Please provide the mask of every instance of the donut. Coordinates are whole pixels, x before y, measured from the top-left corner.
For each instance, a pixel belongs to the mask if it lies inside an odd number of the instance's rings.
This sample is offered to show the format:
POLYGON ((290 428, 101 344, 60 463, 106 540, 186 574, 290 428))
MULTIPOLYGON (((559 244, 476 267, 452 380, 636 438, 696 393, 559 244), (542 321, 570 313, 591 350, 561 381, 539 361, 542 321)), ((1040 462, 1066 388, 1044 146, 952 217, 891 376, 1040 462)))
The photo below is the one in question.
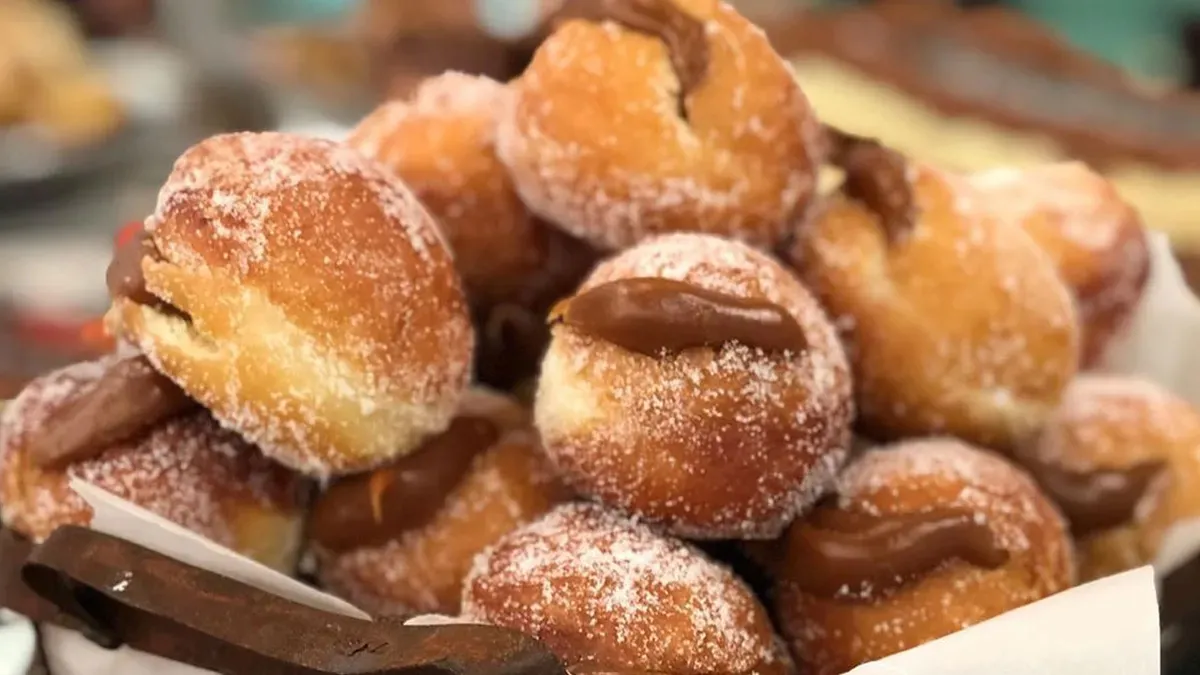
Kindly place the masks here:
POLYGON ((846 169, 846 181, 806 226, 798 228, 785 256, 820 300, 843 335, 854 373, 860 427, 865 435, 881 441, 941 434, 956 436, 979 445, 1007 450, 1036 432, 1049 417, 1079 365, 1079 328, 1071 297, 1048 258, 1020 228, 1007 227, 988 212, 963 178, 909 160, 875 142, 833 132, 832 161, 846 169))
POLYGON ((539 638, 574 673, 644 672, 683 675, 710 673, 786 673, 790 668, 763 608, 742 581, 692 547, 591 504, 572 504, 560 506, 536 522, 512 532, 476 559, 463 587, 463 618, 514 629, 539 638))
POLYGON ((971 184, 981 193, 985 209, 1003 222, 1022 227, 1053 260, 1059 273, 1074 296, 1081 324, 1082 364, 1086 367, 1098 365, 1108 346, 1129 322, 1148 281, 1150 269, 1150 255, 1147 237, 1137 211, 1121 198, 1112 184, 1082 163, 1070 162, 1037 166, 1024 169, 1001 169, 982 172, 969 177, 971 184))
POLYGON ((537 518, 566 496, 541 453, 528 411, 506 397, 478 389, 469 392, 457 417, 446 432, 427 441, 421 449, 387 467, 336 482, 316 502, 309 520, 309 532, 319 567, 318 577, 324 587, 372 614, 403 617, 424 614, 458 615, 462 582, 475 555, 517 527, 537 518))
POLYGON ((1200 411, 1156 384, 1138 378, 1091 374, 1079 377, 1068 387, 1064 400, 1036 440, 1023 448, 1018 457, 1070 521, 1079 552, 1081 578, 1090 580, 1155 562, 1166 534, 1173 524, 1200 517, 1200 411))
POLYGON ((563 6, 559 28, 541 44, 523 75, 511 84, 512 95, 500 114, 496 147, 525 203, 536 213, 602 250, 619 250, 657 234, 703 231, 767 247, 782 238, 791 222, 803 213, 814 193, 820 128, 787 63, 774 51, 764 32, 719 0, 572 0, 563 6))
POLYGON ((520 200, 503 165, 495 155, 495 117, 509 93, 505 85, 486 77, 450 72, 423 81, 409 100, 389 100, 363 119, 349 136, 347 143, 391 169, 408 185, 436 219, 453 252, 455 262, 472 305, 493 306, 507 301, 524 307, 551 301, 573 288, 584 276, 591 255, 585 246, 531 215, 520 200))
POLYGON ((307 475, 322 477, 370 469, 414 450, 426 436, 445 430, 469 379, 473 338, 464 296, 449 251, 434 222, 414 196, 389 171, 344 145, 281 133, 240 133, 211 137, 183 153, 160 192, 157 207, 140 236, 117 249, 108 276, 113 303, 107 319, 112 332, 136 345, 156 367, 212 412, 223 425, 237 431, 273 459, 307 475))
POLYGON ((795 522, 784 536, 781 559, 776 565, 776 613, 801 672, 811 675, 838 675, 864 663, 917 646, 1071 587, 1074 581, 1073 549, 1065 521, 1029 476, 1001 457, 952 439, 935 438, 909 441, 870 451, 848 466, 839 479, 836 492, 806 519, 795 522))
POLYGON ((679 233, 655 238, 601 263, 575 294, 556 308, 551 343, 542 365, 535 406, 536 422, 551 460, 568 483, 582 494, 660 526, 674 534, 696 539, 771 539, 823 494, 847 454, 852 407, 849 368, 833 328, 817 304, 796 278, 771 258, 743 244, 706 235, 679 233))
POLYGON ((60 466, 45 466, 34 452, 40 436, 60 426, 77 425, 92 429, 104 426, 104 421, 71 415, 77 403, 92 395, 112 372, 127 365, 128 356, 108 356, 99 360, 75 364, 33 380, 0 414, 0 512, 5 526, 38 543, 62 525, 90 525, 92 510, 68 485, 73 478, 86 481, 207 538, 280 571, 292 572, 301 543, 304 484, 295 474, 269 460, 234 433, 223 429, 205 410, 195 407, 160 421, 132 436, 103 447, 99 454, 60 466))

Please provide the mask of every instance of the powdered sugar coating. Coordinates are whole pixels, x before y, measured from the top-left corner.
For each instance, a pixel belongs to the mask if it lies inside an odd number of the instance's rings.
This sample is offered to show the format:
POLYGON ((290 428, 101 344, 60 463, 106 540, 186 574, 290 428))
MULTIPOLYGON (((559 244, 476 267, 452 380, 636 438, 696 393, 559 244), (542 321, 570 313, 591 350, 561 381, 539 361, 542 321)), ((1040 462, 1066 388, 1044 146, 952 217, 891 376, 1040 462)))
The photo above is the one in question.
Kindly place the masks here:
POLYGON ((618 250, 653 235, 679 231, 697 231, 723 235, 766 246, 781 238, 787 225, 807 204, 815 188, 815 150, 820 129, 787 64, 773 50, 765 35, 728 5, 714 0, 672 0, 680 9, 703 22, 711 55, 701 84, 685 96, 686 120, 678 114, 679 85, 662 41, 611 22, 568 21, 543 43, 522 77, 513 84, 514 94, 501 114, 496 145, 501 158, 508 165, 520 195, 533 211, 604 250, 618 250))
POLYGON ((636 354, 564 326, 556 326, 537 395, 536 419, 551 458, 575 488, 606 503, 663 525, 676 534, 698 538, 770 538, 820 497, 845 458, 849 446, 850 380, 846 361, 833 329, 816 303, 796 279, 770 258, 744 245, 706 235, 674 234, 651 240, 599 265, 580 290, 621 278, 658 277, 689 282, 706 289, 774 302, 795 316, 809 343, 801 353, 776 354, 734 343, 715 349, 696 349, 654 358, 636 354))
POLYGON ((726 569, 694 549, 592 505, 577 504, 560 507, 542 519, 511 534, 478 558, 464 585, 464 618, 524 631, 542 640, 572 668, 582 667, 589 672, 632 671, 680 674, 784 672, 785 668, 765 613, 747 586, 726 569))
POLYGON ((160 193, 156 212, 149 221, 152 239, 161 259, 142 262, 149 289, 194 320, 185 327, 118 302, 121 332, 132 338, 158 367, 204 404, 224 424, 242 433, 279 461, 312 475, 361 470, 405 451, 447 424, 469 377, 473 339, 462 290, 448 250, 435 223, 413 194, 384 168, 350 148, 336 143, 279 133, 242 133, 212 137, 183 153, 160 193))
POLYGON ((825 598, 806 594, 786 576, 805 572, 784 570, 776 609, 802 671, 816 675, 838 675, 859 665, 949 634, 1070 587, 1075 582, 1075 563, 1070 538, 1063 519, 1027 475, 1001 457, 951 439, 913 440, 868 451, 845 469, 837 484, 839 508, 877 515, 957 511, 972 513, 978 523, 987 525, 1010 556, 1008 562, 995 570, 948 559, 942 566, 894 590, 825 598))
POLYGON ((84 500, 67 486, 72 477, 82 479, 223 545, 237 549, 240 543, 234 522, 240 511, 252 506, 293 517, 299 516, 298 485, 294 475, 265 459, 261 453, 230 432, 221 429, 206 412, 190 413, 167 421, 137 440, 117 444, 96 458, 72 464, 65 470, 44 470, 34 465, 25 448, 30 434, 51 421, 54 413, 86 391, 119 357, 75 364, 34 381, 4 410, 0 422, 0 508, 5 525, 39 542, 62 524, 88 524, 92 515, 84 500))

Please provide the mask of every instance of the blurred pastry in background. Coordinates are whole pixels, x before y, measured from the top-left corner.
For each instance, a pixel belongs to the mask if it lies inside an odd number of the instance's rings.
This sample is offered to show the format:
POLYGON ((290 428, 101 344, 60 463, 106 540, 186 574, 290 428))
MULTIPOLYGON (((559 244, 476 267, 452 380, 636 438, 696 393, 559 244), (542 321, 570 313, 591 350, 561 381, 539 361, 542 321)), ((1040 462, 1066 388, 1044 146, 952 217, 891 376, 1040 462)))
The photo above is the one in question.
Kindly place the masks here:
POLYGON ((368 52, 349 35, 334 29, 304 26, 279 26, 263 30, 256 41, 256 64, 269 81, 286 87, 307 89, 324 98, 340 102, 363 97, 370 89, 368 52))
POLYGON ((1074 296, 1081 325, 1082 366, 1099 365, 1108 347, 1132 318, 1150 275, 1149 243, 1138 212, 1118 194, 1113 184, 1081 162, 1062 162, 1021 169, 996 169, 974 174, 969 181, 979 192, 986 210, 1003 221, 1024 229, 1053 260, 1060 275, 1074 296))
POLYGON ((6 0, 0 3, 0 126, 25 126, 61 145, 76 146, 95 143, 111 135, 120 127, 124 116, 121 106, 101 75, 89 62, 86 40, 70 11, 47 0, 6 0))

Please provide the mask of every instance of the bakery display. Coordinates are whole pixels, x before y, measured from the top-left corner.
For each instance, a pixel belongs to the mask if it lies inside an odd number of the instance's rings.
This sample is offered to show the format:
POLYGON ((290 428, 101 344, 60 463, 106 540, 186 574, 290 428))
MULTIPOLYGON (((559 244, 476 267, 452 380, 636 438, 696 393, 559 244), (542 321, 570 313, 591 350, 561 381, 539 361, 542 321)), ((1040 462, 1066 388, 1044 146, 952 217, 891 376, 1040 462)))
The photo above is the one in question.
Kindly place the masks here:
POLYGON ((7 0, 0 4, 0 131, 7 127, 27 127, 58 145, 71 147, 93 144, 103 140, 117 131, 124 119, 122 107, 103 78, 90 64, 86 39, 69 9, 49 0, 7 0))
POLYGON ((151 362, 207 408, 224 424, 234 428, 274 459, 316 477, 372 468, 414 450, 425 436, 445 429, 469 378, 473 339, 461 286, 445 243, 431 217, 406 187, 384 168, 340 144, 279 133, 216 135, 183 153, 159 194, 158 207, 139 236, 117 249, 107 278, 114 303, 108 317, 111 331, 144 351, 151 362))
POLYGON ((947 433, 985 446, 1008 448, 1039 430, 1077 369, 1079 344, 1077 319, 1070 295, 1050 261, 1023 231, 992 215, 962 177, 904 157, 875 142, 831 130, 831 159, 846 171, 846 182, 811 221, 799 228, 786 256, 824 305, 845 336, 854 373, 860 425, 873 437, 887 439, 947 433))
POLYGON ((1200 455, 1200 411, 1161 387, 1137 378, 1088 374, 1077 379, 1069 388, 1059 409, 1036 440, 1020 451, 1019 458, 1064 512, 1078 541, 1081 575, 1085 580, 1102 577, 1155 561, 1168 529, 1200 514, 1200 455))
POLYGON ((507 396, 476 389, 467 394, 455 420, 445 432, 426 441, 421 448, 392 465, 333 483, 315 503, 307 526, 319 563, 319 577, 325 587, 375 615, 406 616, 427 613, 458 615, 462 583, 475 556, 513 529, 540 516, 568 496, 542 456, 529 412, 507 396))
POLYGON ((702 232, 769 246, 783 237, 790 221, 802 215, 814 191, 819 138, 817 123, 790 71, 763 34, 727 4, 713 0, 632 0, 593 2, 571 0, 559 11, 560 27, 541 44, 528 68, 512 85, 512 98, 503 112, 497 134, 497 149, 525 203, 537 214, 603 250, 620 249, 660 233, 702 232))
POLYGON ((801 672, 813 675, 839 675, 859 665, 924 643, 1066 589, 1075 583, 1073 547, 1063 518, 1029 476, 1000 457, 952 439, 929 439, 904 442, 869 452, 846 468, 839 478, 835 494, 807 519, 793 524, 783 538, 782 553, 773 567, 778 579, 776 610, 801 672))
POLYGON ((968 177, 988 212, 1007 222, 1023 228, 1052 259, 1075 299, 1081 325, 1082 366, 1098 366, 1108 347, 1132 318, 1150 275, 1149 245, 1139 215, 1103 177, 1078 162, 1040 165, 1022 169, 1001 169, 979 172, 968 177))
MULTIPOLYGON (((1077 652, 1091 639, 1157 655, 1153 570, 1137 572, 1138 636, 1109 640, 1110 626, 1134 619, 1079 617, 1102 596, 1075 583, 1165 558, 1194 559, 1200 540, 1178 544, 1200 517, 1191 497, 1200 412, 1149 383, 1077 372, 1104 366, 1109 345, 1135 350, 1170 304, 1167 255, 1108 179, 1080 165, 1039 163, 979 171, 936 165, 812 115, 803 92, 759 29, 717 0, 570 0, 561 8, 525 74, 508 82, 452 71, 428 79, 364 117, 343 144, 280 133, 218 135, 194 145, 175 162, 150 216, 118 233, 106 280, 113 303, 93 344, 111 353, 34 381, 0 415, 0 606, 30 600, 35 620, 58 629, 47 650, 123 644, 144 652, 224 672, 405 672, 449 669, 463 674, 840 674, 872 661, 954 651, 1056 615, 1077 652)), ((434 26, 471 15, 454 2, 409 17, 434 26)), ((1182 627, 1192 609, 1164 601, 1164 627, 1182 627)), ((398 29, 379 16, 379 40, 362 48, 387 52, 398 29)))
POLYGON ((304 483, 294 474, 275 464, 235 434, 224 429, 136 355, 115 355, 61 369, 33 381, 0 414, 0 514, 6 527, 37 543, 61 526, 90 524, 91 510, 67 484, 72 478, 86 481, 276 569, 291 572, 299 552, 304 508, 304 483), (141 397, 154 400, 146 406, 141 397))
POLYGON ((690 546, 661 536, 650 529, 591 505, 569 505, 560 507, 537 522, 509 534, 477 560, 464 585, 464 617, 519 630, 542 640, 572 672, 742 673, 789 673, 791 664, 779 648, 766 612, 743 582, 690 546))
POLYGON ((778 262, 740 243, 700 234, 675 234, 652 239, 601 263, 575 294, 558 305, 551 316, 553 339, 541 367, 535 418, 549 456, 568 482, 582 493, 682 535, 701 539, 772 538, 825 491, 849 449, 850 383, 846 361, 834 330, 811 295, 778 262))

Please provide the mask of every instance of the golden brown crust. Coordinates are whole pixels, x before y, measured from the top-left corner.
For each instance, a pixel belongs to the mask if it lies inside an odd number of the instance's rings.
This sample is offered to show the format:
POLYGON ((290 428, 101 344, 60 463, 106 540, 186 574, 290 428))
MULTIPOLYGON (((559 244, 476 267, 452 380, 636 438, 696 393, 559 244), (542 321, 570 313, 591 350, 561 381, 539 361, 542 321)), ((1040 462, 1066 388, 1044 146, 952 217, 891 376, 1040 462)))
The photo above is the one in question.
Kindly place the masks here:
POLYGON ((990 526, 1000 545, 1010 553, 1008 563, 990 571, 954 559, 931 574, 880 597, 861 599, 818 598, 800 590, 788 575, 804 572, 778 565, 777 613, 801 671, 813 675, 838 675, 860 664, 922 644, 1070 587, 1074 582, 1074 556, 1064 520, 1027 475, 998 456, 946 438, 908 442, 869 452, 847 468, 839 482, 838 499, 843 508, 883 515, 910 514, 943 509, 967 509, 990 526))
POLYGON ((851 411, 849 370, 833 329, 816 303, 793 276, 770 258, 741 244, 704 235, 675 234, 649 241, 601 264, 580 290, 622 278, 659 277, 694 283, 702 288, 777 303, 795 317, 809 344, 799 353, 774 354, 732 343, 719 349, 698 348, 659 357, 644 356, 562 325, 555 326, 539 384, 535 415, 551 459, 572 487, 604 503, 654 522, 681 536, 705 539, 773 537, 826 490, 847 452, 851 411))
MULTIPOLYGON (((508 96, 507 86, 488 78, 451 72, 424 81, 410 99, 388 101, 359 123, 347 143, 393 170, 411 189, 436 218, 454 253, 455 264, 474 304, 490 305, 504 301, 524 304, 545 294, 544 286, 565 290, 563 280, 552 278, 553 273, 565 271, 550 258, 563 252, 557 240, 564 236, 532 216, 518 197, 506 170, 494 153, 496 115, 508 96)), ((577 270, 564 281, 576 283, 584 270, 577 270)))
POLYGON ((537 213, 601 249, 618 250, 659 233, 693 231, 724 235, 761 245, 776 243, 810 200, 815 184, 817 129, 813 113, 786 63, 773 49, 764 34, 725 3, 714 0, 668 0, 705 24, 710 54, 707 76, 686 97, 687 120, 678 116, 678 83, 662 40, 610 23, 569 20, 542 44, 525 73, 512 86, 515 93, 500 122, 497 148, 525 202, 537 213))
POLYGON ((1039 458, 1078 472, 1129 468, 1145 462, 1161 461, 1166 464, 1163 475, 1152 484, 1139 503, 1131 523, 1087 535, 1079 541, 1081 579, 1090 580, 1154 562, 1167 529, 1179 522, 1200 517, 1200 458, 1196 454, 1200 444, 1200 411, 1156 384, 1135 378, 1090 375, 1078 378, 1068 389, 1063 402, 1033 446, 1039 458))
POLYGON ((367 469, 413 449, 425 435, 444 429, 468 380, 473 339, 462 291, 448 251, 434 223, 410 192, 384 169, 345 146, 281 133, 217 135, 182 155, 160 195, 158 209, 146 227, 161 259, 145 258, 143 268, 149 290, 188 316, 188 321, 118 298, 111 316, 120 334, 142 347, 155 366, 272 457, 299 470, 318 475, 367 469))
POLYGON ((540 520, 511 533, 477 559, 464 585, 464 617, 527 632, 543 641, 574 672, 641 672, 698 675, 705 673, 786 673, 791 665, 779 649, 767 615, 748 587, 730 572, 682 542, 661 537, 648 528, 609 513, 594 505, 574 504, 559 507, 540 520))
POLYGON ((38 468, 26 448, 28 436, 86 389, 117 357, 108 357, 100 361, 77 364, 35 380, 3 412, 0 422, 0 509, 5 525, 38 542, 65 524, 89 525, 92 511, 67 484, 72 477, 84 480, 195 532, 282 571, 291 572, 298 551, 302 508, 302 482, 295 474, 267 460, 258 451, 231 432, 221 429, 207 412, 189 413, 165 422, 138 439, 117 444, 95 458, 73 464, 63 471, 38 468))
POLYGON ((359 549, 336 555, 319 552, 322 582, 334 592, 374 615, 406 616, 429 613, 457 616, 459 612, 462 582, 475 556, 515 528, 536 519, 567 496, 550 470, 533 434, 516 431, 478 457, 460 484, 447 497, 435 520, 381 547, 359 549))
POLYGON ((911 178, 920 215, 910 237, 889 244, 875 214, 860 203, 836 194, 812 222, 800 229, 788 256, 847 338, 862 426, 883 439, 946 433, 984 445, 1005 448, 1035 433, 1051 412, 1078 367, 1078 324, 1070 295, 1048 259, 1025 233, 988 216, 965 183, 957 178, 925 166, 913 166, 911 178))
POLYGON ((993 170, 971 176, 970 181, 984 199, 985 208, 1003 222, 1022 227, 1053 260, 1059 273, 1075 297, 1082 329, 1082 362, 1085 367, 1099 365, 1107 347, 1127 323, 1134 312, 1149 277, 1150 259, 1147 237, 1137 212, 1123 200, 1110 183, 1080 162, 1043 165, 1022 170, 993 170))

